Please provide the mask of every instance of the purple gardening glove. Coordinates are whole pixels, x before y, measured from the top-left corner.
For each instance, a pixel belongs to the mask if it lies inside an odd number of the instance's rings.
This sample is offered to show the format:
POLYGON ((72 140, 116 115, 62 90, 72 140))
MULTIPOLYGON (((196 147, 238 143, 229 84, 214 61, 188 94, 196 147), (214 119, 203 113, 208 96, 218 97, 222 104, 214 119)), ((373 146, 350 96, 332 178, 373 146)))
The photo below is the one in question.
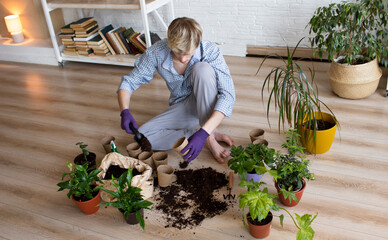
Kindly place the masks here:
POLYGON ((134 134, 129 127, 129 124, 132 123, 134 127, 134 128, 138 129, 137 124, 134 118, 130 112, 129 113, 129 109, 125 109, 121 112, 120 117, 121 115, 121 128, 126 131, 126 132, 130 134, 134 134))
POLYGON ((188 144, 181 152, 183 154, 188 150, 190 151, 182 158, 187 161, 190 162, 193 160, 198 156, 205 144, 206 140, 209 135, 205 130, 201 128, 191 136, 188 140, 189 143, 188 144))

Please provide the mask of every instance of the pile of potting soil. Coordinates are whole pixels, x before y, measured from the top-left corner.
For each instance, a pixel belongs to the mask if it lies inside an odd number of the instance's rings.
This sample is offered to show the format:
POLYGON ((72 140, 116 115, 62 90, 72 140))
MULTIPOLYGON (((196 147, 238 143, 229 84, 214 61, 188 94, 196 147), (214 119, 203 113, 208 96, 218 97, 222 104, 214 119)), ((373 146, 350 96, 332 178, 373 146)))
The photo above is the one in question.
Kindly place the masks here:
POLYGON ((176 171, 177 181, 170 186, 165 188, 159 188, 160 190, 158 197, 156 199, 157 202, 156 207, 157 210, 161 210, 166 216, 167 224, 165 227, 172 227, 180 229, 189 228, 199 225, 205 218, 211 218, 224 212, 228 209, 228 203, 222 199, 223 200, 218 200, 215 195, 216 191, 221 188, 227 186, 228 182, 226 178, 225 174, 217 172, 214 169, 210 168, 191 170, 193 169, 176 171))

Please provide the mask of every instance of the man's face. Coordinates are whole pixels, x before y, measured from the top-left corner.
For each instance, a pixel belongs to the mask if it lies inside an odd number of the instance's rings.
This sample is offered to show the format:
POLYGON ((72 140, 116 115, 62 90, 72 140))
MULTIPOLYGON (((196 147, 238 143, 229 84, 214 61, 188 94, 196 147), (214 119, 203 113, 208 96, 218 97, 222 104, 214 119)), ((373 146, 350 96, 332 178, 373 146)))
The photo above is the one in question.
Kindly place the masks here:
POLYGON ((195 50, 191 51, 185 52, 179 52, 179 53, 172 51, 173 57, 174 59, 179 61, 180 63, 184 64, 188 63, 194 54, 195 52, 195 50))

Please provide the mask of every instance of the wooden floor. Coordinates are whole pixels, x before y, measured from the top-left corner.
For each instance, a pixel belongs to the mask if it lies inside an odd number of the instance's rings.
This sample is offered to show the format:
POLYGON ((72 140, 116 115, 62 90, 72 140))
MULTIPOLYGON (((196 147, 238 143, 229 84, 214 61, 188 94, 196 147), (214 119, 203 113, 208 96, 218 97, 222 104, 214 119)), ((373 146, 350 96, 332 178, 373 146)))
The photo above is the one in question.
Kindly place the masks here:
MULTIPOLYGON (((146 232, 141 231, 140 227, 126 224, 121 214, 116 209, 103 207, 96 214, 88 216, 80 212, 76 205, 66 197, 65 192, 57 192, 57 185, 63 172, 67 170, 66 161, 71 161, 80 151, 75 142, 82 141, 89 145, 88 149, 96 153, 98 163, 104 157, 104 150, 99 141, 106 135, 115 135, 119 151, 124 153, 126 145, 134 140, 120 128, 120 117, 115 93, 123 75, 129 72, 130 68, 113 66, 73 63, 67 63, 64 68, 39 65, 0 62, 0 239, 194 239, 252 239, 241 219, 241 211, 236 203, 231 205, 228 211, 222 215, 206 220, 199 226, 192 229, 179 230, 172 228, 164 228, 163 215, 155 211, 146 211, 146 232)), ((305 213, 319 214, 312 226, 316 233, 316 239, 388 239, 388 99, 383 96, 384 89, 380 88, 371 96, 362 100, 348 100, 337 97, 331 91, 327 77, 328 63, 315 63, 316 75, 322 100, 328 104, 336 114, 342 126, 329 152, 316 156, 308 155, 312 163, 311 169, 315 174, 316 180, 308 183, 300 205, 288 209, 301 215, 305 213)), ((246 146, 249 142, 248 132, 253 128, 262 128, 266 130, 265 137, 273 148, 279 149, 284 139, 283 134, 279 135, 276 128, 270 129, 266 120, 264 107, 259 94, 264 75, 278 60, 270 60, 259 77, 254 75, 262 59, 256 58, 228 57, 227 61, 235 83, 237 99, 232 117, 224 121, 220 130, 234 138, 236 144, 246 146)), ((157 78, 149 85, 143 86, 133 95, 131 110, 140 125, 167 107, 169 94, 162 79, 157 78)), ((295 239, 296 231, 290 218, 286 216, 284 229, 276 217, 268 239, 295 239)), ((189 167, 196 168, 211 166, 221 172, 228 172, 228 165, 216 163, 206 148, 189 167)), ((169 150, 169 160, 171 165, 178 169, 179 156, 174 152, 169 150)), ((236 175, 232 194, 239 194, 244 189, 237 187, 238 180, 236 175)), ((270 192, 276 192, 271 179, 266 176, 270 192)), ((276 114, 271 114, 271 122, 276 125, 276 114)), ((221 189, 219 195, 226 193, 226 189, 221 189)))

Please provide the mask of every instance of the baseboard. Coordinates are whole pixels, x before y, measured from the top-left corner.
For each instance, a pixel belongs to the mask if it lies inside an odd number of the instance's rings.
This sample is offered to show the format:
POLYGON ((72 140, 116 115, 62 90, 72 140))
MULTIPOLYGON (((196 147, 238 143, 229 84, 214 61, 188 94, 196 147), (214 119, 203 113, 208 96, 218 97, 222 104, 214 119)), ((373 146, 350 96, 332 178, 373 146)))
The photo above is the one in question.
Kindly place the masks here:
MULTIPOLYGON (((246 53, 247 51, 247 56, 258 56, 262 57, 264 56, 276 54, 283 57, 287 56, 287 47, 279 47, 259 46, 252 46, 248 45, 247 48, 246 53)), ((314 57, 313 54, 314 50, 311 48, 306 48, 298 47, 296 51, 295 50, 294 58, 301 58, 314 59, 319 60, 319 57, 314 57)), ((327 59, 326 55, 325 57, 324 55, 323 60, 327 60, 327 59)), ((290 51, 293 51, 293 48, 290 48, 290 51)))
POLYGON ((13 43, 11 39, 2 39, 0 42, 0 61, 4 61, 19 62, 39 64, 52 65, 58 65, 58 62, 55 56, 54 50, 51 43, 50 39, 28 39, 21 43, 13 43))

